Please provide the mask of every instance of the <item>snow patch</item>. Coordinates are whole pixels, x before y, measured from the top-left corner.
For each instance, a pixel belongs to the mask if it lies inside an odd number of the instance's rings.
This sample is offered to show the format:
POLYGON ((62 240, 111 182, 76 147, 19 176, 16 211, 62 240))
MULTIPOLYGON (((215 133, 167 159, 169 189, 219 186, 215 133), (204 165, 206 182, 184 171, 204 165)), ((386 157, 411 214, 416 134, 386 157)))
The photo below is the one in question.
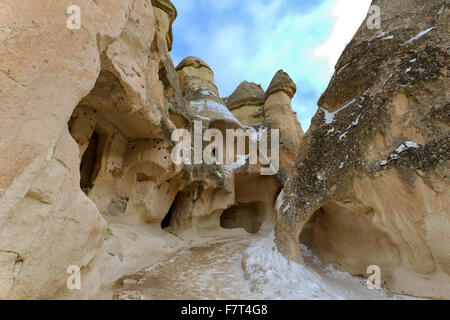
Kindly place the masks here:
POLYGON ((340 68, 336 74, 337 75, 341 73, 350 63, 347 63, 347 64, 340 68))
POLYGON ((306 258, 312 259, 314 268, 298 264, 288 260, 278 251, 274 242, 274 233, 272 232, 269 236, 253 242, 246 251, 246 258, 244 262, 246 273, 249 278, 250 284, 253 290, 264 299, 270 300, 274 299, 293 300, 313 299, 317 300, 328 299, 336 300, 353 299, 388 299, 385 290, 368 290, 365 284, 367 279, 356 278, 347 273, 342 272, 335 270, 331 265, 319 270, 321 263, 306 246, 300 244, 300 248, 306 258))
POLYGON ((384 37, 387 33, 388 32, 383 32, 377 36, 376 39, 378 39, 384 37))
POLYGON ((342 169, 347 161, 348 161, 349 157, 349 155, 346 155, 345 159, 340 164, 339 169, 342 169))
POLYGON ((356 99, 353 99, 352 101, 336 110, 334 112, 330 112, 325 109, 321 107, 319 108, 324 112, 325 116, 325 122, 326 124, 330 124, 334 122, 336 120, 334 119, 336 114, 348 107, 355 102, 356 102, 356 99))
POLYGON ((201 94, 206 95, 216 96, 217 98, 217 94, 210 90, 203 90, 202 89, 201 94))
MULTIPOLYGON (((413 141, 407 141, 398 147, 397 147, 394 153, 390 155, 389 156, 389 160, 394 160, 399 158, 400 153, 404 152, 405 150, 413 148, 417 149, 421 146, 417 143, 413 141)), ((387 161, 382 161, 381 160, 380 165, 386 165, 387 163, 387 161)))
POLYGON ((432 27, 426 30, 421 32, 412 38, 401 45, 402 46, 406 45, 416 40, 417 40, 434 29, 436 28, 432 27))
POLYGON ((239 122, 229 110, 226 106, 222 104, 209 99, 203 99, 199 100, 195 100, 190 102, 191 107, 195 110, 197 117, 204 119, 213 120, 212 118, 217 119, 218 117, 229 120, 239 123, 239 122))

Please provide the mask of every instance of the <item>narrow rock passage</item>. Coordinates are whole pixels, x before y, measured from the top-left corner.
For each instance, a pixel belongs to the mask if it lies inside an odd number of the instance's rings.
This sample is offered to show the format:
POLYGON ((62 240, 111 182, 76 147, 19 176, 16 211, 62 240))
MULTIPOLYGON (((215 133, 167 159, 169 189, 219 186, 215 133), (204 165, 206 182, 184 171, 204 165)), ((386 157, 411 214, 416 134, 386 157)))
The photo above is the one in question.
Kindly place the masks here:
MULTIPOLYGON (((180 251, 176 256, 169 260, 146 269, 135 275, 123 278, 106 290, 116 298, 127 299, 139 298, 152 300, 159 299, 258 299, 258 295, 251 292, 250 283, 244 279, 244 272, 242 268, 242 258, 245 251, 252 241, 259 237, 250 236, 232 240, 212 242, 205 245, 180 251)), ((103 296, 108 300, 112 297, 103 296)))
MULTIPOLYGON (((101 295, 101 299, 142 299, 157 300, 210 299, 214 300, 229 299, 352 299, 390 299, 384 290, 369 290, 365 285, 366 279, 357 278, 335 270, 330 266, 324 268, 312 265, 305 267, 288 261, 273 249, 273 235, 249 235, 233 239, 211 242, 205 245, 183 250, 171 259, 146 269, 136 274, 122 278, 112 285, 104 289, 101 295), (246 265, 251 274, 246 276, 243 265, 246 265)), ((407 299, 401 296, 393 296, 392 299, 407 299)))

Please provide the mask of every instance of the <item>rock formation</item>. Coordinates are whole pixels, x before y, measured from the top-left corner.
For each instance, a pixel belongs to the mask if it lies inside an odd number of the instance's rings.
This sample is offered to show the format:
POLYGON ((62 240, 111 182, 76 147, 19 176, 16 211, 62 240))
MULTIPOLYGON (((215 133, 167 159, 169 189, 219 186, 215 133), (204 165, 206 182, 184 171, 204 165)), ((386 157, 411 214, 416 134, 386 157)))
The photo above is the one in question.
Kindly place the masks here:
POLYGON ((181 248, 204 242, 213 237, 223 237, 246 231, 254 233, 262 228, 271 226, 276 197, 282 186, 278 176, 260 176, 260 165, 239 164, 238 160, 247 154, 237 152, 232 164, 173 164, 171 157, 173 148, 172 135, 175 129, 184 129, 193 134, 196 121, 201 121, 201 130, 215 129, 223 133, 228 129, 245 129, 244 125, 229 111, 220 97, 211 68, 198 58, 188 57, 175 69, 169 53, 173 42, 172 25, 178 13, 169 0, 123 0, 111 2, 79 0, 83 27, 77 31, 66 28, 66 9, 72 4, 67 1, 28 1, 5 1, 0 4, 2 15, 0 73, 0 148, 1 152, 0 209, 0 299, 66 298, 89 298, 102 286, 165 259, 181 248), (68 266, 81 267, 82 290, 67 290, 68 266))
POLYGON ((448 4, 441 1, 402 0, 398 1, 377 0, 373 3, 382 9, 382 30, 370 30, 364 22, 337 62, 336 71, 327 89, 319 101, 320 108, 301 144, 299 157, 292 175, 278 199, 276 234, 278 248, 287 258, 302 262, 299 242, 306 243, 324 263, 331 263, 339 269, 357 275, 366 275, 368 266, 375 265, 380 266, 383 283, 394 292, 433 298, 450 298, 450 283, 449 140, 449 57, 448 46, 449 16, 448 4))
POLYGON ((79 0, 81 29, 71 29, 66 26, 69 1, 4 0, 0 4, 0 295, 0 299, 90 298, 103 286, 170 257, 180 249, 210 241, 275 228, 278 248, 286 257, 301 262, 300 241, 310 246, 322 261, 354 274, 365 274, 369 265, 380 265, 385 283, 392 291, 434 298, 449 298, 450 244, 448 177, 449 160, 448 73, 448 7, 437 0, 374 1, 383 9, 383 33, 362 26, 339 60, 334 77, 319 102, 320 108, 305 136, 290 103, 297 89, 288 74, 278 70, 266 92, 259 85, 243 81, 231 96, 222 100, 211 67, 199 58, 187 57, 175 68, 169 53, 173 43, 172 25, 178 13, 169 0, 79 0), (263 131, 277 128, 280 133, 280 172, 276 175, 262 175, 267 155, 258 154, 256 163, 247 163, 254 142, 260 142, 263 131), (212 164, 198 158, 195 149, 189 161, 178 164, 171 159, 177 146, 172 137, 178 131, 186 132, 213 154, 212 164), (210 147, 218 136, 226 137, 228 129, 240 130, 245 138, 244 149, 210 147), (73 266, 81 268, 82 290, 71 290, 65 285, 73 266), (216 134, 209 140, 202 135, 209 128, 216 134), (220 162, 221 154, 232 162, 220 162))
POLYGON ((302 128, 296 114, 292 109, 291 100, 295 94, 297 89, 295 84, 286 72, 279 70, 275 75, 270 84, 266 92, 257 84, 245 81, 241 83, 235 91, 226 100, 227 106, 230 110, 242 124, 256 128, 276 129, 280 130, 280 175, 285 177, 292 169, 299 152, 299 147, 303 132, 302 128))
POLYGON ((82 268, 85 286, 83 294, 137 266, 144 267, 156 257, 163 258, 170 250, 166 244, 171 238, 164 241, 150 233, 151 226, 162 221, 178 190, 184 186, 181 169, 170 162, 171 131, 176 128, 176 119, 186 122, 185 108, 173 64, 168 53, 171 43, 170 28, 177 11, 168 1, 154 1, 156 9, 144 0, 130 1, 122 0, 115 3, 79 1, 82 17, 82 29, 68 30, 64 13, 71 3, 67 1, 45 1, 1 2, 1 10, 9 14, 2 15, 1 48, 1 96, 0 141, 2 172, 0 192, 0 223, 2 230, 0 237, 0 298, 47 298, 66 294, 63 290, 67 277, 66 268, 72 264, 82 268), (136 258, 153 247, 154 258, 136 258), (144 223, 148 228, 136 229, 144 223))

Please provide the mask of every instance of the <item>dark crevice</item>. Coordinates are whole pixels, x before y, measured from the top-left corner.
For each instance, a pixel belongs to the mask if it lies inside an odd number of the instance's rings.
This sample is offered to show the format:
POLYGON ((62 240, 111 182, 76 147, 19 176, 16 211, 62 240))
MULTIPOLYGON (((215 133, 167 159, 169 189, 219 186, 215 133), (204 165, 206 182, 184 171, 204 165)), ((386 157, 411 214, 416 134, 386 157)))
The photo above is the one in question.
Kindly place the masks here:
POLYGON ((175 206, 176 201, 174 201, 171 206, 168 212, 164 218, 161 223, 161 228, 164 229, 165 229, 171 226, 172 213, 173 213, 175 206))
POLYGON ((90 139, 88 147, 84 153, 82 159, 80 166, 80 186, 83 191, 87 194, 92 188, 95 180, 100 170, 102 156, 101 143, 100 144, 101 137, 95 130, 90 139))

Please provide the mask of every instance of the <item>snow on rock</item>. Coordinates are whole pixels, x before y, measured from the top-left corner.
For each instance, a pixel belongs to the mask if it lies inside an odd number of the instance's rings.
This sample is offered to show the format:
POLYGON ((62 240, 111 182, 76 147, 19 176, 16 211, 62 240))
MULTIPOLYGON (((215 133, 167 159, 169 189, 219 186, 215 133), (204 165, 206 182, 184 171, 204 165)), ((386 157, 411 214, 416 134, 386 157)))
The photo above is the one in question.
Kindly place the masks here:
POLYGON ((202 94, 206 96, 209 95, 218 97, 216 96, 218 95, 214 92, 210 90, 205 90, 205 89, 201 91, 201 95, 202 94))
POLYGON ((222 118, 228 120, 238 123, 240 123, 229 110, 226 106, 222 104, 209 99, 203 99, 199 100, 195 100, 190 102, 191 107, 193 108, 197 116, 203 119, 217 120, 222 118))
MULTIPOLYGON (((398 147, 396 148, 395 152, 390 155, 389 156, 389 160, 394 160, 399 158, 400 153, 401 153, 408 149, 415 148, 415 149, 420 148, 420 145, 417 143, 413 141, 406 141, 406 142, 402 144, 398 147)), ((381 161, 379 165, 383 166, 387 164, 387 161, 381 161)))
POLYGON ((284 189, 282 189, 276 200, 275 207, 278 212, 282 206, 284 202, 284 198, 283 200, 284 194, 284 189))
POLYGON ((388 32, 383 32, 377 36, 376 39, 378 39, 384 37, 387 33, 388 32))
POLYGON ((275 208, 277 212, 281 212, 280 211, 281 208, 283 208, 281 211, 283 213, 285 213, 290 209, 291 205, 292 198, 294 197, 294 194, 290 194, 287 198, 284 192, 284 190, 282 190, 277 198, 276 202, 275 203, 275 208), (285 199, 288 198, 288 200, 285 199))
POLYGON ((325 122, 326 124, 330 124, 334 122, 335 115, 349 106, 355 102, 356 102, 356 99, 353 99, 352 101, 338 109, 333 112, 330 112, 325 109, 321 107, 318 109, 320 109, 324 112, 325 116, 325 122))
POLYGON ((337 71, 336 75, 340 74, 349 64, 348 62, 347 64, 342 67, 337 71))
POLYGON ((286 259, 277 249, 274 242, 274 233, 272 232, 268 237, 257 240, 252 243, 246 251, 246 257, 243 264, 252 289, 263 299, 282 299, 291 300, 314 299, 318 300, 327 299, 339 300, 348 299, 388 299, 384 290, 369 290, 365 285, 367 279, 356 278, 347 273, 341 272, 336 270, 331 266, 318 269, 321 265, 320 261, 305 246, 301 246, 304 256, 312 259, 312 262, 316 268, 301 265, 286 259))
POLYGON ((346 155, 345 159, 340 164, 339 169, 342 169, 347 161, 348 161, 349 157, 349 155, 346 155))
POLYGON ((406 141, 405 143, 399 146, 396 150, 397 153, 400 153, 406 150, 406 149, 413 148, 418 148, 420 147, 419 144, 413 141, 406 141))
POLYGON ((426 30, 421 32, 412 38, 401 45, 402 46, 406 45, 420 38, 434 29, 436 28, 432 27, 426 30))

